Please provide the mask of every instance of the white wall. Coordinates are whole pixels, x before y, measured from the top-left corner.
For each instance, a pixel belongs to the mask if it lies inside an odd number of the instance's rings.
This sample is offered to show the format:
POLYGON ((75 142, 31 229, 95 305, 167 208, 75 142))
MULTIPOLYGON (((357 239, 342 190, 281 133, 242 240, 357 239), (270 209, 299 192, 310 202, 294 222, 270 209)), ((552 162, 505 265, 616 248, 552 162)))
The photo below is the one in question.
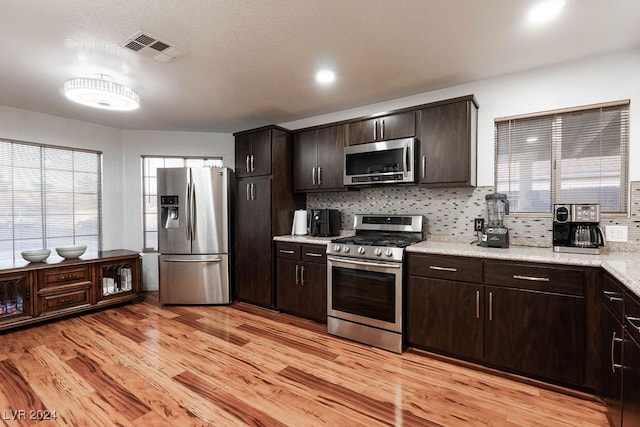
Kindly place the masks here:
POLYGON ((466 95, 474 94, 479 104, 478 131, 478 186, 492 186, 494 182, 494 119, 503 117, 625 99, 630 99, 630 181, 640 180, 640 168, 633 168, 640 160, 640 114, 633 114, 634 102, 640 100, 640 48, 607 55, 470 83, 403 98, 281 124, 280 126, 293 130, 377 113, 466 95))
MULTIPOLYGON (((174 156, 208 156, 223 157, 223 165, 234 168, 234 138, 232 134, 220 133, 145 131, 123 131, 122 165, 124 189, 122 197, 122 204, 125 208, 123 225, 124 233, 122 247, 140 251, 143 247, 142 198, 141 155, 174 156)), ((157 254, 143 254, 143 282, 145 290, 158 290, 157 265, 157 254)))
POLYGON ((59 117, 0 106, 0 134, 1 138, 68 147, 81 148, 102 151, 103 155, 103 250, 122 248, 124 235, 122 225, 124 213, 122 206, 123 173, 122 150, 122 130, 59 117))

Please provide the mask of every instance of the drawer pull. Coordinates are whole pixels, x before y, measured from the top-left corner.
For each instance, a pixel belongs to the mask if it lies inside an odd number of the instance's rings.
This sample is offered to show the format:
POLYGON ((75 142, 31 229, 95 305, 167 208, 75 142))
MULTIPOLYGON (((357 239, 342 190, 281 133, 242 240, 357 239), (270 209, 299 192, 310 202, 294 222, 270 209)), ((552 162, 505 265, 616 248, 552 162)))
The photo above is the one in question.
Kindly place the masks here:
POLYGON ((633 322, 640 322, 640 318, 636 317, 626 316, 625 314, 625 317, 628 323, 634 328, 635 328, 638 333, 640 333, 640 326, 633 322))
POLYGON ((607 298, 609 302, 622 301, 623 301, 623 298, 616 296, 619 295, 620 295, 620 293, 611 291, 604 291, 604 294, 607 298))
POLYGON ((434 266, 429 266, 430 269, 433 270, 451 272, 457 272, 457 268, 448 267, 434 266))
POLYGON ((279 250, 280 253, 289 254, 295 254, 295 251, 293 250, 281 250, 283 249, 279 250))
POLYGON ((61 281, 75 279, 77 278, 77 275, 73 274, 65 276, 59 276, 58 280, 61 281))
POLYGON ((624 366, 620 364, 616 364, 614 361, 614 347, 616 342, 620 342, 624 341, 620 338, 616 338, 616 332, 614 331, 612 336, 611 345, 611 363, 612 373, 616 373, 616 369, 620 369, 624 366))
POLYGON ((323 255, 323 254, 308 252, 306 252, 305 255, 313 257, 322 257, 323 255))
POLYGON ((549 282, 550 280, 549 278, 545 277, 524 276, 522 275, 513 275, 513 279, 532 281, 545 282, 549 282))
POLYGON ((68 298, 58 299, 59 303, 65 303, 72 302, 76 299, 73 297, 66 297, 68 298))

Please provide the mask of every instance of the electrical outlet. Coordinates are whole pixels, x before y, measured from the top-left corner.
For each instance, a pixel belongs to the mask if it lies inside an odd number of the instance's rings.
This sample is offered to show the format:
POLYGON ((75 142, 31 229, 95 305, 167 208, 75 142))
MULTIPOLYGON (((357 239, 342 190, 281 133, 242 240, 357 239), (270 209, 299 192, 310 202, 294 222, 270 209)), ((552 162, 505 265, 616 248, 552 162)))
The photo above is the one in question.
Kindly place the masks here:
POLYGON ((610 225, 605 227, 605 240, 611 242, 628 242, 628 226, 619 226, 621 225, 614 226, 610 225))
POLYGON ((482 218, 475 218, 474 221, 474 231, 482 231, 484 227, 484 219, 482 218))

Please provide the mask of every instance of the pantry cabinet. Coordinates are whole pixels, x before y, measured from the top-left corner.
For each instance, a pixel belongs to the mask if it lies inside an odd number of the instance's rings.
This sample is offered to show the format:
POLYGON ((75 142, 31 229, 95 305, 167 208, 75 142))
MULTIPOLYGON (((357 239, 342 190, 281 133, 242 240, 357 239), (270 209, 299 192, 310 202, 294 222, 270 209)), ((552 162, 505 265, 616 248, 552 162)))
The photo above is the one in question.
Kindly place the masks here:
POLYGON ((272 240, 274 236, 290 233, 294 210, 306 207, 304 194, 293 194, 292 165, 292 141, 289 132, 276 126, 268 127, 234 134, 236 139, 236 172, 234 222, 234 282, 233 294, 235 299, 270 308, 275 308, 275 295, 272 250, 272 240), (259 157, 269 161, 269 166, 258 166, 258 153, 262 153, 259 157))
POLYGON ((73 314, 77 314, 103 306, 107 306, 127 302, 135 302, 142 299, 141 273, 141 256, 136 252, 124 250, 102 251, 97 254, 87 254, 77 259, 64 260, 60 258, 49 258, 45 262, 31 263, 20 261, 10 264, 3 264, 0 270, 0 304, 3 308, 0 312, 0 330, 10 329, 73 314), (111 275, 116 292, 111 295, 104 294, 107 285, 104 279, 106 270, 111 275))
POLYGON ((276 258, 277 308, 282 311, 322 323, 327 323, 327 281, 326 246, 322 245, 291 243, 293 242, 276 242, 275 248, 276 258))

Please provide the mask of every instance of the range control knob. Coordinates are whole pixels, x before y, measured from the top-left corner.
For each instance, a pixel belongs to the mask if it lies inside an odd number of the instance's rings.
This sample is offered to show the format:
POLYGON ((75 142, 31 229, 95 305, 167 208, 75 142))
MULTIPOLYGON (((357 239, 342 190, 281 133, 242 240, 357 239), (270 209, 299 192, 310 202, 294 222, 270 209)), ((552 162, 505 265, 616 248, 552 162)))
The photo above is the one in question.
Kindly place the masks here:
POLYGON ((393 255, 393 252, 391 248, 387 248, 385 251, 385 256, 390 257, 393 255))
POLYGON ((347 246, 345 245, 342 249, 342 250, 344 253, 348 253, 350 250, 349 246, 347 246))
POLYGON ((377 256, 381 256, 382 254, 382 249, 378 248, 375 248, 374 251, 374 255, 377 256))
POLYGON ((341 246, 337 244, 333 247, 334 252, 340 252, 341 248, 341 246))
POLYGON ((357 252, 360 254, 364 254, 365 252, 365 248, 361 246, 359 246, 357 252))

